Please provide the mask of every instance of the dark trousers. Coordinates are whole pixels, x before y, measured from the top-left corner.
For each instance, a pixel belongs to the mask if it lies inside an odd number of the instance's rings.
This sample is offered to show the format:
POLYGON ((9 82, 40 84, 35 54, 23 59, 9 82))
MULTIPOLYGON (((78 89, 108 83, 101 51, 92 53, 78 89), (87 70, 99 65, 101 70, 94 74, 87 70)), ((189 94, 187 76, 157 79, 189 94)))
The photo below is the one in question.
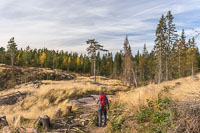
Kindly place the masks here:
POLYGON ((104 115, 104 125, 106 125, 107 117, 107 115, 106 108, 102 108, 98 110, 99 120, 99 126, 102 126, 102 115, 104 115))

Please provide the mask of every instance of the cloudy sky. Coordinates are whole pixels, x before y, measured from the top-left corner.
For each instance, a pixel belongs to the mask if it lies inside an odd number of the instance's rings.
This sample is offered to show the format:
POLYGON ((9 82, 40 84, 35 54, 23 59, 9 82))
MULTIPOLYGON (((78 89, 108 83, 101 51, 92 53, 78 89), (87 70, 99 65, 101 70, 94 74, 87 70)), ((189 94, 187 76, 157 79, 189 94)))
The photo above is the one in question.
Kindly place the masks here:
MULTIPOLYGON (((155 36, 155 30, 160 17, 162 14, 166 14, 169 9, 175 17, 174 21, 179 32, 184 28, 188 37, 195 35, 193 28, 200 31, 200 0, 0 0, 0 46, 6 47, 8 40, 14 36, 19 49, 20 48, 24 48, 28 45, 32 48, 44 48, 68 51, 76 51, 80 53, 86 53, 86 48, 87 46, 85 42, 88 39, 95 39, 107 49, 113 52, 121 50, 125 36, 127 34, 131 45, 134 54, 138 49, 142 49, 145 42, 149 50, 153 47, 155 36)), ((200 42, 198 37, 196 41, 200 42)))

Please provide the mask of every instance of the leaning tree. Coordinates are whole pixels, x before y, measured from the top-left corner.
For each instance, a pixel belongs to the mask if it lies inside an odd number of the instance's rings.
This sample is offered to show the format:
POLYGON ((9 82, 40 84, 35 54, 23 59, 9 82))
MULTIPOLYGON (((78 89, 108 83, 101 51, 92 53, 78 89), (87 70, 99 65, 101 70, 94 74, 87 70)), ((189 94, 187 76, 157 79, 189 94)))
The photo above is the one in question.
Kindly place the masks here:
POLYGON ((104 47, 98 43, 95 39, 89 39, 91 40, 87 40, 86 43, 90 45, 87 49, 89 55, 91 55, 91 59, 93 60, 94 66, 94 83, 96 83, 96 55, 97 51, 109 51, 102 48, 104 47))

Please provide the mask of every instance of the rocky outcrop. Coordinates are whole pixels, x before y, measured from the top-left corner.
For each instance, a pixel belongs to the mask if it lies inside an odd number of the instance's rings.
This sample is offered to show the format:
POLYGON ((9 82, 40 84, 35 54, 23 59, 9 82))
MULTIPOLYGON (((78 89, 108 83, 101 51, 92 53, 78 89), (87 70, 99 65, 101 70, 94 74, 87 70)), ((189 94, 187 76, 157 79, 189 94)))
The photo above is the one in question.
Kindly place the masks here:
POLYGON ((39 68, 19 68, 15 67, 17 68, 6 68, 2 69, 1 67, 0 76, 0 90, 8 89, 20 84, 25 83, 32 81, 45 80, 58 80, 56 81, 63 80, 71 80, 77 77, 73 74, 70 74, 64 71, 60 70, 43 69, 39 68))
POLYGON ((5 105, 12 105, 16 103, 17 103, 18 99, 24 99, 26 97, 26 93, 22 93, 18 91, 19 92, 9 94, 7 95, 0 96, 0 106, 5 105))

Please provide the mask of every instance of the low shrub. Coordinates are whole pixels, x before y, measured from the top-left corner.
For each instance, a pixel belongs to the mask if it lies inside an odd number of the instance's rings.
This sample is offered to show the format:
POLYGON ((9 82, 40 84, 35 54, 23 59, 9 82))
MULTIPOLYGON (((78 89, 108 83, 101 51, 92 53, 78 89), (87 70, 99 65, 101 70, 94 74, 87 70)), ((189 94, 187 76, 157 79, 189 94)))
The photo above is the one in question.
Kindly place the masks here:
POLYGON ((177 115, 175 115, 176 113, 174 109, 173 111, 171 107, 172 105, 172 101, 168 98, 162 98, 158 97, 158 99, 153 101, 154 100, 147 100, 147 106, 141 106, 137 112, 136 113, 136 119, 138 123, 139 126, 138 131, 141 132, 156 132, 162 133, 166 132, 173 127, 173 118, 171 118, 177 115))

